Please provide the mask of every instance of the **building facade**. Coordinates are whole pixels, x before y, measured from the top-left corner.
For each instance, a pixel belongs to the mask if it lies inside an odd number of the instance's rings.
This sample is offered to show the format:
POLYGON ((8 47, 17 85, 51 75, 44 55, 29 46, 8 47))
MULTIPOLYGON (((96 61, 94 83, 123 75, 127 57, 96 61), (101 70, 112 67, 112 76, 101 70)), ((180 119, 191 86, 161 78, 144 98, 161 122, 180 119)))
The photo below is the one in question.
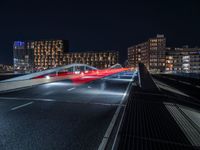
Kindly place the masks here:
POLYGON ((128 48, 128 62, 130 67, 137 67, 137 66, 139 62, 144 63, 147 68, 151 71, 153 71, 160 72, 165 71, 165 60, 166 42, 166 38, 163 36, 165 35, 158 35, 154 38, 151 38, 147 41, 128 48))
POLYGON ((13 66, 9 65, 0 64, 0 73, 2 73, 13 72, 13 66))
POLYGON ((166 38, 162 35, 157 35, 157 37, 153 38, 151 38, 147 41, 134 46, 132 46, 128 48, 128 61, 129 67, 137 67, 138 63, 140 62, 145 64, 145 65, 150 71, 155 72, 172 72, 199 73, 200 71, 200 48, 190 48, 187 46, 181 47, 183 48, 174 48, 166 47, 166 38))
POLYGON ((149 39, 148 44, 149 42, 149 70, 155 71, 157 72, 161 72, 165 71, 165 58, 166 54, 165 56, 166 50, 166 37, 165 39, 164 35, 158 35, 156 36, 158 37, 149 39))
POLYGON ((27 44, 27 48, 33 48, 34 50, 34 67, 37 69, 46 69, 55 67, 64 65, 62 60, 65 53, 68 52, 69 47, 68 42, 69 41, 61 40, 46 40, 44 41, 40 41, 28 42, 27 44))
POLYGON ((33 68, 33 62, 34 64, 33 55, 33 49, 27 49, 27 43, 22 41, 15 41, 13 46, 13 50, 14 64, 14 71, 21 72, 27 72, 28 70, 32 70, 33 68))
POLYGON ((38 70, 42 70, 55 67, 57 66, 61 66, 64 64, 63 63, 62 59, 64 54, 68 51, 69 47, 68 45, 68 41, 64 40, 40 40, 38 41, 15 41, 13 46, 14 62, 14 70, 18 72, 33 72, 38 70))
POLYGON ((62 40, 40 40, 36 41, 15 41, 13 46, 14 62, 14 71, 17 72, 21 72, 25 73, 34 72, 51 68, 59 66, 67 65, 68 64, 77 63, 88 64, 88 65, 96 67, 100 69, 107 68, 117 63, 118 63, 118 51, 107 51, 75 52, 68 52, 69 46, 68 41, 62 40))
POLYGON ((77 63, 86 64, 100 69, 107 68, 113 65, 118 63, 118 51, 95 51, 97 52, 92 51, 90 52, 76 52, 66 53, 63 59, 64 64, 68 64, 77 63))
POLYGON ((192 73, 200 73, 200 48, 190 48, 186 46, 187 47, 177 48, 167 48, 166 57, 166 72, 175 72, 192 73))

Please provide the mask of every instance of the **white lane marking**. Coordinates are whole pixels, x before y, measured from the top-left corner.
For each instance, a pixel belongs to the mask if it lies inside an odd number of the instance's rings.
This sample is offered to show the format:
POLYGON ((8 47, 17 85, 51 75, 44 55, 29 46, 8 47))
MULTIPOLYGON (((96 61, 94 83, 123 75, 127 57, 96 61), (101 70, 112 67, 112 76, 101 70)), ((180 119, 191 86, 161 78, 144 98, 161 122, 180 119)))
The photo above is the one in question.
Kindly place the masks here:
MULTIPOLYGON (((187 85, 191 85, 191 83, 183 81, 179 81, 175 79, 171 78, 167 78, 167 79, 177 81, 179 82, 187 85)), ((164 77, 163 76, 163 78, 164 78, 164 77)), ((165 78, 166 78, 166 77, 165 76, 165 78)))
POLYGON ((198 88, 200 88, 200 86, 198 85, 195 86, 198 88))
MULTIPOLYGON (((167 79, 177 81, 184 84, 189 85, 193 85, 191 83, 183 81, 179 81, 175 79, 171 78, 167 78, 167 79)), ((196 85, 198 86, 195 87, 200 88, 200 86, 196 85)), ((165 78, 167 77, 162 77, 165 78)))
POLYGON ((116 135, 113 142, 112 149, 113 150, 115 149, 116 145, 117 137, 119 133, 122 123, 125 113, 126 107, 125 105, 124 108, 121 119, 120 120, 118 128, 116 132, 116 135))
POLYGON ((48 99, 34 98, 30 98, 16 97, 0 97, 0 99, 13 100, 29 100, 34 101, 32 100, 39 101, 56 101, 53 99, 48 99))
POLYGON ((11 108, 12 111, 15 110, 19 109, 26 106, 31 105, 33 102, 34 101, 27 103, 11 108))
POLYGON ((127 97, 126 97, 128 93, 128 91, 130 88, 132 84, 132 82, 130 82, 127 87, 125 92, 124 93, 124 94, 120 103, 120 104, 115 112, 115 113, 109 125, 103 138, 101 143, 100 144, 98 148, 98 150, 103 150, 105 149, 108 142, 108 140, 110 136, 116 122, 122 107, 122 106, 126 107, 127 106, 123 105, 123 103, 127 97))
POLYGON ((190 96, 180 91, 179 90, 168 85, 155 79, 154 79, 156 83, 157 83, 159 87, 168 91, 181 95, 188 97, 190 97, 190 96))
POLYGON ((184 84, 191 85, 190 83, 183 81, 179 81, 179 82, 184 84))
POLYGON ((176 104, 170 103, 165 103, 164 102, 165 106, 170 113, 174 119, 185 135, 192 145, 196 147, 199 147, 200 145, 199 140, 200 142, 200 134, 198 130, 199 129, 196 129, 192 123, 186 118, 185 114, 186 113, 182 111, 176 104))
POLYGON ((39 98, 37 99, 33 99, 29 98, 32 100, 45 101, 57 101, 53 99, 43 99, 39 98))
POLYGON ((71 91, 75 89, 75 87, 71 87, 73 88, 67 89, 67 91, 71 91))

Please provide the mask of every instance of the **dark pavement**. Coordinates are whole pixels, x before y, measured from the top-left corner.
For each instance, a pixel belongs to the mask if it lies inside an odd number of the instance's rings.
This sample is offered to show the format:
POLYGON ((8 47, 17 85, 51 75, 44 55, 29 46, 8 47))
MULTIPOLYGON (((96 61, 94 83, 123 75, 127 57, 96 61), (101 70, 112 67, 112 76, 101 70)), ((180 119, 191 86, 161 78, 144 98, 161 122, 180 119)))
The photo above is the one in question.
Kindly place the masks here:
POLYGON ((170 75, 153 75, 154 79, 155 79, 164 83, 181 91, 193 98, 196 99, 197 102, 200 103, 200 88, 199 83, 200 85, 200 80, 198 79, 192 79, 190 78, 170 75))
POLYGON ((97 149, 102 141, 104 135, 119 104, 121 103, 123 96, 130 81, 122 79, 131 79, 131 73, 126 74, 122 73, 117 76, 115 75, 86 84, 77 86, 67 81, 63 81, 45 84, 26 89, 8 93, 0 94, 0 150, 18 150, 25 149, 27 150, 32 149, 36 150, 75 149, 97 149))
POLYGON ((200 120, 199 103, 192 100, 193 98, 186 94, 185 94, 183 90, 179 91, 179 90, 166 84, 152 78, 148 71, 144 66, 139 65, 139 70, 138 79, 140 80, 138 85, 131 87, 131 91, 127 100, 126 108, 124 110, 124 114, 122 118, 121 125, 115 137, 115 142, 112 147, 116 150, 200 150, 200 120), (153 84, 155 85, 148 85, 153 84))
POLYGON ((167 104, 164 103, 172 101, 165 96, 166 95, 147 93, 143 93, 144 91, 139 88, 134 88, 134 89, 129 98, 126 110, 122 128, 120 134, 120 140, 118 150, 125 149, 129 150, 133 149, 140 150, 194 150, 194 148, 188 140, 184 133, 178 125, 178 124, 166 108, 167 104))

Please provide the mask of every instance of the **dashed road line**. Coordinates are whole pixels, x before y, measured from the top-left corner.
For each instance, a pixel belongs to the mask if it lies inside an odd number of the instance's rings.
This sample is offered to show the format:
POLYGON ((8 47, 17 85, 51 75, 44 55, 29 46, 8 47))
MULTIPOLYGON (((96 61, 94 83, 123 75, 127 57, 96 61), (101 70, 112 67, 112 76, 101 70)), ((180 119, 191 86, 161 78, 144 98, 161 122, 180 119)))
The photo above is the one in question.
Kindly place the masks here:
POLYGON ((32 102, 34 101, 30 102, 14 107, 10 109, 13 110, 11 111, 19 109, 23 107, 25 107, 34 103, 32 102))
POLYGON ((156 83, 157 83, 159 87, 168 91, 178 94, 188 97, 190 97, 190 96, 180 91, 179 90, 168 85, 163 83, 164 82, 157 81, 159 80, 154 79, 156 83))
POLYGON ((200 88, 200 86, 198 85, 195 86, 198 88, 200 88))
POLYGON ((67 89, 67 91, 71 91, 75 89, 75 87, 71 87, 73 88, 67 89))
MULTIPOLYGON (((193 85, 191 83, 183 81, 179 81, 175 79, 171 78, 163 77, 162 78, 170 79, 169 80, 177 81, 184 84, 189 85, 193 85)), ((197 84, 195 87, 200 88, 199 84, 198 86, 197 84)))
POLYGON ((88 85, 88 89, 91 89, 93 87, 89 86, 88 85))
POLYGON ((183 81, 179 81, 179 82, 184 84, 191 85, 190 83, 183 81))
POLYGON ((122 104, 118 104, 106 103, 87 103, 90 104, 98 105, 109 106, 117 106, 124 107, 126 105, 122 104))

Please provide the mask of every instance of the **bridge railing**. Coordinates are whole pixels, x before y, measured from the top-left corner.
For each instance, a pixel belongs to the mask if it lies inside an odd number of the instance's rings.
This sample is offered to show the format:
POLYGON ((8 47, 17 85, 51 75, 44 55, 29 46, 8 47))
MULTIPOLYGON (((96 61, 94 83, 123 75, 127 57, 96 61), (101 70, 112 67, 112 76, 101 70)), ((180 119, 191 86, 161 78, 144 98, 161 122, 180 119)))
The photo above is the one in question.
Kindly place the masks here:
POLYGON ((42 71, 29 74, 13 78, 1 81, 0 82, 18 81, 24 80, 28 80, 36 78, 40 76, 42 76, 54 73, 56 74, 60 71, 72 68, 72 71, 70 71, 76 73, 77 69, 77 67, 83 67, 83 70, 87 70, 88 69, 93 70, 97 70, 97 68, 84 64, 69 64, 71 65, 61 66, 63 67, 58 67, 42 71))

